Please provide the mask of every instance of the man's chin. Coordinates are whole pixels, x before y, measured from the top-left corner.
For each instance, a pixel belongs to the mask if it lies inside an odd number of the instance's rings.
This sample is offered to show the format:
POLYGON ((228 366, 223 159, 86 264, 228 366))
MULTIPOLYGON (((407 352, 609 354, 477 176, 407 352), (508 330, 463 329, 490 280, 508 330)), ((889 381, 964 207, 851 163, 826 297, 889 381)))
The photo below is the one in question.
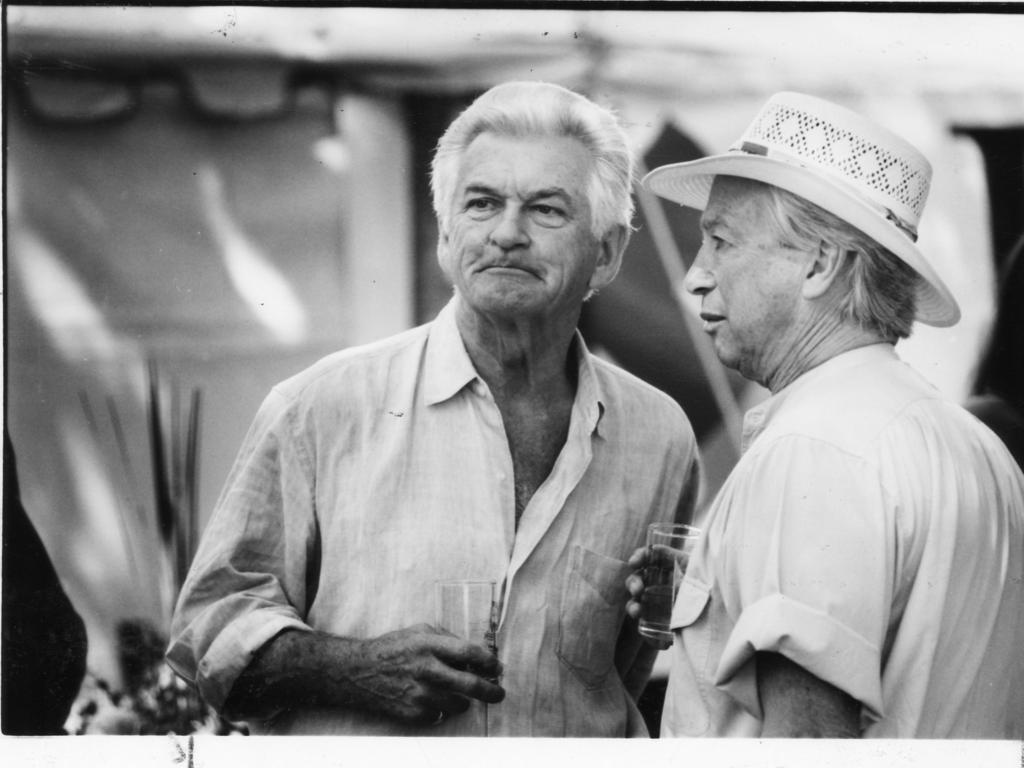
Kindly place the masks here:
POLYGON ((740 371, 741 363, 742 362, 739 356, 734 350, 727 347, 718 336, 712 336, 712 343, 718 361, 725 367, 736 371, 740 371))
POLYGON ((547 298, 537 291, 521 290, 491 290, 475 292, 465 297, 468 304, 475 310, 484 314, 513 318, 542 313, 549 304, 547 298))

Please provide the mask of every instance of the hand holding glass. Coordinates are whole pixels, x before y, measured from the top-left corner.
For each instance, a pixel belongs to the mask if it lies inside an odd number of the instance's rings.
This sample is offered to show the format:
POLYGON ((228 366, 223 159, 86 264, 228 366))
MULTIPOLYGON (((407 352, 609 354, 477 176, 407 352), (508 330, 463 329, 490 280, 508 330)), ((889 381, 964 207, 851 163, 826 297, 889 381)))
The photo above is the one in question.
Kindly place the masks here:
MULTIPOLYGON (((483 580, 463 580, 459 581, 439 581, 435 583, 436 603, 436 626, 454 635, 486 648, 497 657, 496 635, 498 620, 498 608, 496 600, 496 582, 483 580)), ((482 734, 487 734, 487 716, 486 705, 474 701, 474 706, 482 709, 482 734)))
POLYGON ((496 653, 495 640, 496 618, 494 614, 496 609, 495 598, 496 582, 481 580, 465 580, 461 581, 436 581, 436 626, 457 636, 483 646, 496 653))
POLYGON ((647 562, 643 570, 644 589, 641 604, 639 631, 642 635, 656 640, 672 642, 672 633, 669 627, 672 607, 689 560, 690 553, 700 533, 699 529, 684 524, 662 523, 653 523, 648 528, 646 544, 647 548, 647 562))

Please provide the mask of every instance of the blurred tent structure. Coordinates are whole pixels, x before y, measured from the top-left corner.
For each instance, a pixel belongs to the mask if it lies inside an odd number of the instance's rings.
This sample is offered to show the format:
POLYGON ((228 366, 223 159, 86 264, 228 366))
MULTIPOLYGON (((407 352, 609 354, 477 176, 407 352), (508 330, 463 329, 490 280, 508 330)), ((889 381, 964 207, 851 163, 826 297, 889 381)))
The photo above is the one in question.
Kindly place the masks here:
MULTIPOLYGON (((429 319, 449 295, 434 261, 435 227, 427 194, 426 172, 433 143, 455 112, 486 87, 507 79, 545 79, 577 89, 619 110, 647 167, 728 147, 770 93, 787 89, 811 92, 863 111, 909 137, 935 162, 935 180, 920 242, 963 304, 963 322, 945 332, 921 327, 900 351, 954 397, 964 397, 993 312, 995 265, 1024 226, 1024 17, 995 13, 757 12, 234 7, 61 7, 6 5, 6 423, 18 453, 23 498, 90 633, 90 666, 116 679, 112 627, 119 617, 142 616, 162 625, 174 590, 162 581, 154 508, 146 365, 157 366, 170 426, 181 422, 181 390, 202 392, 193 475, 195 525, 205 521, 252 415, 269 386, 331 350, 383 336, 429 319)), ((620 278, 588 306, 582 325, 591 345, 675 396, 691 416, 706 452, 711 489, 734 462, 738 413, 764 393, 706 365, 702 335, 691 333, 692 303, 680 295, 679 278, 699 244, 695 214, 641 198, 636 232, 620 278)), ((169 443, 186 438, 170 428, 169 443)))

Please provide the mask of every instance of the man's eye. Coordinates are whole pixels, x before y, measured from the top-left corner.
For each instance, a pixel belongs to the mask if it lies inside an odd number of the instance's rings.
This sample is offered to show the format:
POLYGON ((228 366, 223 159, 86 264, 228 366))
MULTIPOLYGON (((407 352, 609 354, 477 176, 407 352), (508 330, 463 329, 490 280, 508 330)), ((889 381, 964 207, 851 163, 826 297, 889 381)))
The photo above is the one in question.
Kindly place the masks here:
POLYGON ((534 204, 531 208, 537 219, 546 224, 556 224, 564 222, 566 218, 566 214, 564 210, 558 207, 546 204, 534 204))
POLYGON ((482 219, 490 217, 497 209, 498 205, 494 199, 486 197, 470 198, 465 205, 465 210, 468 215, 475 219, 482 219))

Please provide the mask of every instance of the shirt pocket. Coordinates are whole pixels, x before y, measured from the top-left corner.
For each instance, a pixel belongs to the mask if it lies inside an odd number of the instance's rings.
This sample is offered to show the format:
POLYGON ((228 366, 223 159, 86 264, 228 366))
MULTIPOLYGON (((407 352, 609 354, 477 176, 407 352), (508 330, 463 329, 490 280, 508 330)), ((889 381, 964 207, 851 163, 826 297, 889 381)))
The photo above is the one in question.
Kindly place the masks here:
POLYGON ((613 667, 616 646, 624 615, 628 594, 624 585, 630 569, 626 562, 596 553, 576 544, 572 550, 565 578, 558 624, 558 641, 556 653, 564 665, 568 667, 587 689, 598 689, 606 686, 609 673, 613 667))

